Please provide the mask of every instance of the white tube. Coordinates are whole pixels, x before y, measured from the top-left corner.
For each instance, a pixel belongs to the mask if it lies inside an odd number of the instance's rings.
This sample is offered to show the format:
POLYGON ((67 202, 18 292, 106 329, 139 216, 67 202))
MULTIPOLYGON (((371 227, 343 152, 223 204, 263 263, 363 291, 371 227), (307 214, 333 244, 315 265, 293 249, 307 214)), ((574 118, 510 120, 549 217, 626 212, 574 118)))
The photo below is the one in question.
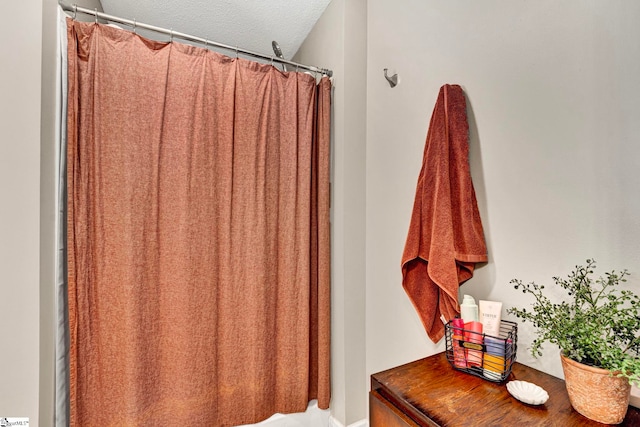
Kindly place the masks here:
POLYGON ((500 337, 500 328, 501 318, 502 302, 488 301, 479 300, 479 319, 483 326, 484 334, 496 337, 500 337))

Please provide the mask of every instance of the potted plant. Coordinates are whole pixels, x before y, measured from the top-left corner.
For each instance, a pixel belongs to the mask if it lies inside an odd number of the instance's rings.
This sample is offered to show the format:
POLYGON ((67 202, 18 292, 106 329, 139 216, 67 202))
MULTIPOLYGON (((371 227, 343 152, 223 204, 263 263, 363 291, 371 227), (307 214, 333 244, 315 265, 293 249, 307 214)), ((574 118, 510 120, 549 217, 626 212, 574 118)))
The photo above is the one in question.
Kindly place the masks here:
POLYGON ((524 322, 531 322, 536 329, 536 337, 532 344, 531 353, 535 358, 542 355, 542 344, 548 342, 557 345, 561 351, 561 358, 567 389, 571 403, 575 410, 593 420, 609 424, 617 424, 623 421, 628 407, 631 383, 640 384, 640 297, 632 292, 619 287, 629 274, 626 270, 620 272, 612 271, 594 280, 595 261, 587 259, 585 266, 579 266, 566 278, 553 277, 553 282, 568 298, 559 302, 552 301, 545 293, 545 286, 533 282, 526 284, 517 279, 511 281, 515 288, 532 296, 535 300, 531 309, 509 308, 507 312, 516 316, 524 322), (611 386, 611 391, 600 390, 599 386, 611 386), (589 379, 588 374, 600 374, 597 379, 589 379), (614 408, 611 404, 617 404, 618 408, 614 408))

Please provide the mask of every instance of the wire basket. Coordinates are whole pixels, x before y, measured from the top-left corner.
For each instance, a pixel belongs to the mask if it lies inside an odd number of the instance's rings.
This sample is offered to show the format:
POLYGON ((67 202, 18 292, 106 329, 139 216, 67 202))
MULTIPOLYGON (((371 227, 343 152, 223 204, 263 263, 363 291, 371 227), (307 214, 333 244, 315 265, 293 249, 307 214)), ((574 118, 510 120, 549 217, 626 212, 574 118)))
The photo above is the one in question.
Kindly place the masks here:
POLYGON ((445 326, 446 352, 447 359, 453 368, 493 382, 501 382, 506 380, 511 372, 512 366, 516 359, 517 345, 517 323, 502 320, 500 324, 500 331, 499 336, 493 336, 453 326, 453 322, 449 321, 445 326))

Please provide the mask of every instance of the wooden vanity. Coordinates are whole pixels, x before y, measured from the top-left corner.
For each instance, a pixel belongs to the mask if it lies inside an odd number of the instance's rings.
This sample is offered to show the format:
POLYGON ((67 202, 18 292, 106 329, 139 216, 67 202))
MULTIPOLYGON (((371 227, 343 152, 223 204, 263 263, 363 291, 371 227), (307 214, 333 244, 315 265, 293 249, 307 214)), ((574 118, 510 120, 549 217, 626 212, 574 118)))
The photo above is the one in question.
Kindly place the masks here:
MULTIPOLYGON (((443 352, 429 357, 372 375, 369 401, 370 409, 370 427, 443 426, 451 427, 460 426, 556 426, 560 427, 581 426, 600 426, 604 425, 583 417, 571 407, 563 380, 516 362, 508 379, 502 383, 495 383, 452 369, 443 352), (532 406, 519 402, 508 393, 505 384, 511 380, 523 380, 539 385, 547 391, 550 397, 544 405, 532 406)), ((630 406, 622 426, 640 426, 640 410, 630 406)))

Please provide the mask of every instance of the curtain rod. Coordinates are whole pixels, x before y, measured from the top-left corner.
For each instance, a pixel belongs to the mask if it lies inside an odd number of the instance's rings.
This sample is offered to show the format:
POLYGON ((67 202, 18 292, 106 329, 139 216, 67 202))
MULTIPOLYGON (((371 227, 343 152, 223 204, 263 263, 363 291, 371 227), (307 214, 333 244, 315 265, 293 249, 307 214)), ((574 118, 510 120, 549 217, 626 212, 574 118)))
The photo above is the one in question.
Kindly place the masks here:
POLYGON ((63 10, 74 14, 81 13, 94 16, 98 19, 124 24, 136 28, 143 28, 155 32, 168 35, 172 38, 178 38, 204 44, 205 46, 213 46, 250 56, 271 61, 290 65, 300 69, 304 69, 332 77, 332 70, 302 64, 276 57, 270 56, 240 48, 215 42, 199 37, 194 36, 139 22, 114 16, 100 12, 95 9, 94 10, 81 7, 76 4, 71 5, 59 0, 59 4, 63 10))

